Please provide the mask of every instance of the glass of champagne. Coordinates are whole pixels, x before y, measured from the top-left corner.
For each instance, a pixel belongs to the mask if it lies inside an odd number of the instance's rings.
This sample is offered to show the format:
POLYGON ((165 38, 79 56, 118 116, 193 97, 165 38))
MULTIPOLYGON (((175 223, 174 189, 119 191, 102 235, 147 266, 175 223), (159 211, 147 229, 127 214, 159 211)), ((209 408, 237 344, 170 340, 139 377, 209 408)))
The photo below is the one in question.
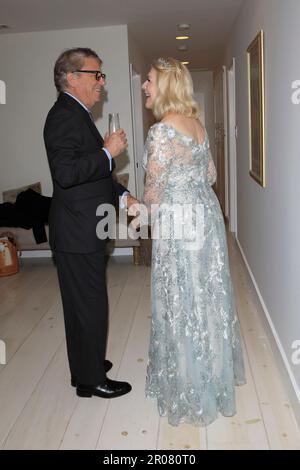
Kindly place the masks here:
POLYGON ((109 134, 113 134, 112 133, 117 131, 120 127, 119 114, 117 113, 110 113, 109 116, 109 134))

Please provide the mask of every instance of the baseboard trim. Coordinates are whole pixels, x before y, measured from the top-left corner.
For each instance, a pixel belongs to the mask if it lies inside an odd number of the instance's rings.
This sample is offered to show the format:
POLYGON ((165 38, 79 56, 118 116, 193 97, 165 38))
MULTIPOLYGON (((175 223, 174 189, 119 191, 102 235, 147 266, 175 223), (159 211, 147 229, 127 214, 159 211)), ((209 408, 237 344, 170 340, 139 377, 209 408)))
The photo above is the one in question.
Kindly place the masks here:
POLYGON ((283 378, 286 385, 287 391, 299 426, 300 428, 300 390, 295 377, 291 368, 278 334, 271 318, 260 291, 241 245, 236 235, 235 238, 253 284, 261 306, 264 316, 262 319, 269 339, 271 344, 271 347, 275 356, 276 362, 279 367, 279 371, 283 378))
POLYGON ((51 258, 52 256, 52 251, 50 250, 26 250, 22 251, 19 251, 18 253, 20 258, 51 258))
MULTIPOLYGON (((50 250, 27 250, 25 251, 20 251, 19 253, 19 257, 22 258, 51 258, 52 256, 52 251, 50 250)), ((113 248, 112 250, 108 249, 110 257, 111 256, 133 256, 133 249, 129 247, 126 247, 122 248, 113 248)))

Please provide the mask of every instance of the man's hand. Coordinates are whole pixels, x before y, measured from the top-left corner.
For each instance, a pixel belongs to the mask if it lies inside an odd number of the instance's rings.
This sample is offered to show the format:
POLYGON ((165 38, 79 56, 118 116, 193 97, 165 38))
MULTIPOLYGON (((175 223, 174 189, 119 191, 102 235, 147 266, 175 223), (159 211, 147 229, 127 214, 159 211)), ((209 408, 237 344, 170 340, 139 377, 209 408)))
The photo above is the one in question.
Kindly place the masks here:
POLYGON ((109 152, 113 159, 114 158, 123 152, 128 146, 126 135, 123 129, 120 129, 115 132, 109 135, 107 132, 105 135, 104 142, 104 146, 109 152))

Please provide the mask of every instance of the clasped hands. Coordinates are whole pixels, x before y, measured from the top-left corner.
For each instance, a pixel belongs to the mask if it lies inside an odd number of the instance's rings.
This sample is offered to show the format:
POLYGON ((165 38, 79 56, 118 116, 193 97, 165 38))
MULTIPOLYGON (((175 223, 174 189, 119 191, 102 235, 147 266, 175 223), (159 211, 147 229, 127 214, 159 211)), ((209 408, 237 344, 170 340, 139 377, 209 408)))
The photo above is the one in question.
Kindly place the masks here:
POLYGON ((129 194, 125 199, 126 208, 128 215, 134 217, 130 222, 131 229, 136 230, 141 230, 143 226, 148 227, 149 223, 149 213, 147 208, 145 205, 129 194))
POLYGON ((136 218, 139 215, 140 211, 140 201, 132 196, 133 195, 129 194, 125 197, 125 204, 128 215, 136 218))

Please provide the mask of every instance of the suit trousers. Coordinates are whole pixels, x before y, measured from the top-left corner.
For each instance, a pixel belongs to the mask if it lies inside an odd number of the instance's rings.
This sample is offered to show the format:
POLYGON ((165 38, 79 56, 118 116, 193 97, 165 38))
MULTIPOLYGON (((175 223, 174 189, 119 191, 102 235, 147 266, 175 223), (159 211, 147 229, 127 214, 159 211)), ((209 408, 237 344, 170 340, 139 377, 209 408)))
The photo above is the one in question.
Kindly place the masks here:
POLYGON ((79 384, 96 385, 103 381, 106 377, 103 364, 106 352, 108 321, 108 302, 106 282, 106 264, 104 252, 97 252, 85 254, 55 251, 55 257, 63 306, 68 357, 71 374, 79 384))

